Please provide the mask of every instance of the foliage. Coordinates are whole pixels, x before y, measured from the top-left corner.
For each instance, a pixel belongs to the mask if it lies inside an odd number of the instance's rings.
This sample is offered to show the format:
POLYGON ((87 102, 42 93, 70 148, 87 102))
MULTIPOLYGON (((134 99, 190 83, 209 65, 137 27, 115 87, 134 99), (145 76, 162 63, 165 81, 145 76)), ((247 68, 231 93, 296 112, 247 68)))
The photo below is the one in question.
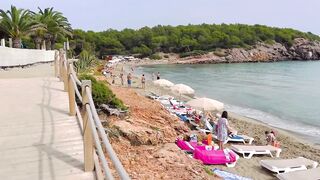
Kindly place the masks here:
POLYGON ((51 8, 47 8, 43 10, 39 8, 39 12, 37 13, 22 9, 16 8, 15 6, 11 6, 11 9, 7 11, 0 9, 0 37, 11 37, 13 40, 13 46, 17 48, 21 48, 21 42, 22 38, 25 46, 29 48, 34 48, 40 49, 42 43, 45 39, 47 49, 54 49, 55 43, 59 41, 61 43, 66 41, 65 37, 72 37, 72 29, 70 24, 67 19, 61 12, 55 11, 51 8), (30 44, 34 42, 34 45, 30 44))
POLYGON ((91 68, 95 60, 95 56, 91 54, 85 50, 83 50, 80 54, 79 59, 76 63, 75 61, 75 66, 77 70, 77 72, 82 73, 90 69, 90 66, 91 68))
POLYGON ((164 54, 164 58, 169 58, 169 55, 166 54, 165 56, 164 54))
POLYGON ((197 56, 205 54, 207 52, 200 50, 193 50, 195 51, 187 52, 180 53, 180 55, 179 55, 181 58, 191 56, 197 56))
POLYGON ((36 13, 33 12, 33 20, 35 23, 42 24, 45 28, 41 30, 36 31, 34 34, 34 38, 39 38, 43 40, 46 40, 47 48, 48 49, 54 49, 55 44, 59 36, 60 37, 71 37, 72 35, 72 30, 71 26, 66 17, 64 17, 62 13, 57 11, 54 11, 53 8, 47 8, 43 10, 40 8, 38 8, 40 12, 36 13))
POLYGON ((309 32, 305 33, 295 30, 287 28, 277 28, 260 25, 226 24, 217 25, 215 24, 200 24, 202 25, 172 26, 163 26, 159 25, 151 28, 145 27, 137 30, 129 29, 125 29, 121 31, 110 29, 101 32, 85 31, 79 29, 74 31, 74 39, 70 41, 74 48, 75 54, 79 53, 84 49, 86 50, 93 49, 98 56, 109 54, 139 54, 143 57, 146 57, 158 52, 172 53, 177 53, 182 54, 182 56, 194 54, 187 52, 211 51, 217 48, 230 48, 239 47, 248 48, 259 42, 264 42, 269 43, 276 42, 281 43, 287 46, 291 46, 294 39, 299 37, 314 40, 320 40, 320 37, 309 32))
POLYGON ((32 21, 32 18, 31 13, 29 10, 19 9, 14 6, 11 6, 11 9, 7 11, 0 9, 0 27, 1 31, 5 33, 5 34, 13 39, 13 45, 16 49, 21 47, 21 40, 24 36, 29 35, 34 31, 41 28, 41 24, 37 24, 32 21))
POLYGON ((96 80, 93 76, 85 74, 81 74, 79 78, 81 80, 91 80, 92 86, 92 96, 96 106, 103 105, 101 104, 106 104, 114 106, 117 108, 124 110, 128 109, 127 108, 120 99, 118 99, 109 87, 104 83, 96 80))
POLYGON ((148 57, 153 60, 159 60, 163 58, 158 54, 153 54, 148 57))

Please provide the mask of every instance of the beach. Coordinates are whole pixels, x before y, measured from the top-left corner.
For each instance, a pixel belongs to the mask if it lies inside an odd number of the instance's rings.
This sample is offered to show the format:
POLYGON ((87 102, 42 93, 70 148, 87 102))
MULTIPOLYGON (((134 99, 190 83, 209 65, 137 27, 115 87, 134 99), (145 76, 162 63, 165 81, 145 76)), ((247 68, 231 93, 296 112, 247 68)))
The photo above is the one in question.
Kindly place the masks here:
MULTIPOLYGON (((275 175, 260 166, 260 160, 267 159, 274 159, 268 156, 254 156, 250 159, 245 159, 241 157, 234 168, 229 168, 224 165, 216 165, 206 166, 181 151, 174 142, 177 137, 186 134, 196 133, 189 129, 187 125, 178 118, 170 114, 167 110, 162 107, 158 101, 152 100, 144 97, 151 92, 155 92, 163 94, 177 95, 153 85, 152 81, 147 81, 146 88, 142 90, 139 77, 133 76, 133 81, 132 88, 120 85, 120 79, 117 78, 115 84, 111 85, 111 78, 107 78, 101 75, 96 78, 107 83, 119 99, 120 98, 129 108, 129 115, 125 117, 107 116, 104 114, 99 114, 104 125, 108 127, 109 135, 111 142, 121 161, 133 179, 220 179, 209 173, 210 169, 217 168, 243 176, 255 179, 276 179, 275 175)), ((272 129, 276 131, 276 135, 282 150, 279 158, 284 158, 305 157, 320 162, 320 151, 319 147, 305 141, 294 133, 273 127, 256 120, 238 115, 229 111, 230 116, 229 121, 231 126, 238 131, 238 134, 245 134, 254 138, 253 144, 258 145, 265 145, 265 139, 264 131, 272 129)), ((19 77, 23 77, 28 76, 30 69, 26 68, 14 68, 2 72, 3 77, 10 78, 12 73, 19 73, 19 77)), ((123 66, 128 66, 128 64, 123 65, 118 65, 113 72, 118 75, 123 66)), ((41 65, 37 65, 38 71, 46 71, 49 66, 41 65)), ((181 96, 182 100, 187 100, 191 97, 181 96)), ((231 146, 228 142, 227 147, 231 146)))
MULTIPOLYGON (((230 125, 238 131, 238 134, 244 134, 254 138, 253 144, 258 145, 265 145, 265 136, 264 132, 272 130, 276 131, 277 140, 280 141, 280 145, 282 150, 280 157, 285 158, 304 157, 320 162, 320 151, 319 147, 309 142, 303 140, 296 134, 278 128, 272 127, 264 123, 251 118, 241 116, 235 113, 229 112, 230 116, 229 121, 230 125)), ((268 156, 254 156, 253 158, 249 159, 240 158, 234 168, 228 168, 222 165, 208 166, 209 169, 215 168, 219 168, 236 174, 255 179, 277 179, 271 172, 261 168, 259 161, 265 159, 273 159, 268 156)), ((160 104, 156 101, 150 100, 145 97, 147 93, 154 92, 164 94, 176 95, 165 89, 160 90, 159 87, 154 86, 150 81, 147 80, 146 89, 141 89, 140 78, 134 76, 132 88, 128 89, 127 87, 121 87, 119 78, 117 79, 115 84, 111 86, 117 96, 126 103, 133 101, 132 96, 124 96, 123 93, 129 92, 138 94, 134 97, 136 101, 151 101, 160 104), (122 91, 122 95, 118 93, 122 91)), ((115 75, 119 73, 123 66, 132 66, 132 64, 119 64, 114 71, 115 75)), ((164 146, 174 142, 174 138, 161 145, 164 146)), ((147 107, 143 112, 139 111, 139 113, 148 114, 149 109, 147 107)), ((189 97, 182 97, 182 100, 187 100, 189 97)), ((175 148, 174 152, 178 153, 180 151, 175 148)), ((189 130, 188 132, 184 132, 181 134, 190 134, 189 130)), ((187 155, 179 153, 179 156, 187 156, 187 155)), ((138 64, 134 62, 134 66, 138 66, 138 64)), ((158 143, 156 147, 161 149, 158 143)), ((110 84, 112 79, 108 78, 110 84)), ((196 160, 192 159, 190 160, 197 162, 196 160)), ((148 123, 152 122, 152 118, 148 123)), ((99 78, 104 79, 104 76, 99 78)), ((120 156, 123 153, 119 152, 120 156)), ((203 168, 207 166, 202 165, 203 168)), ((142 175, 140 178, 144 179, 142 175)), ((176 117, 171 117, 176 119, 176 117)))

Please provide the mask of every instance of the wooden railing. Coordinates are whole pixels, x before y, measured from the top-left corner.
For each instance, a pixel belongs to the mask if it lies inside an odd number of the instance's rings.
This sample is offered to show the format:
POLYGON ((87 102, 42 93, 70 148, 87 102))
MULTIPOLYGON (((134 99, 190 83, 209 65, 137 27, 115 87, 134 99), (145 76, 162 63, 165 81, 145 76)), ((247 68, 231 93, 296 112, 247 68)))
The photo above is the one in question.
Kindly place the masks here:
POLYGON ((91 87, 91 80, 79 80, 73 66, 73 61, 68 61, 66 57, 65 51, 61 50, 55 52, 55 59, 54 63, 55 69, 55 74, 64 84, 64 90, 68 92, 69 98, 69 112, 71 117, 76 115, 81 123, 81 127, 83 135, 84 145, 84 171, 95 171, 97 179, 115 179, 110 169, 106 158, 105 151, 108 155, 120 178, 125 180, 130 179, 129 176, 118 158, 110 143, 106 133, 102 125, 99 117, 96 110, 92 96, 91 87), (82 102, 81 112, 76 102, 76 97, 82 102), (81 93, 78 87, 78 86, 81 87, 81 93))

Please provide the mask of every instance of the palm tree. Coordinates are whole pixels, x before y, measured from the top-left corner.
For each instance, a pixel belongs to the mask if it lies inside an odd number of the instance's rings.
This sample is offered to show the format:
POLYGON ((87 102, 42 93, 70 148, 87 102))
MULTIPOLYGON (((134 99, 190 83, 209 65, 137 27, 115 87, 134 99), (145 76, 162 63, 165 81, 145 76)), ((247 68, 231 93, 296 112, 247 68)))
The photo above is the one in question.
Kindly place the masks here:
POLYGON ((44 27, 42 28, 40 28, 32 32, 31 35, 30 35, 33 40, 35 44, 36 49, 41 49, 41 45, 44 39, 46 32, 47 34, 47 29, 45 23, 45 19, 41 14, 37 14, 33 12, 32 12, 33 14, 32 19, 34 22, 35 23, 40 24, 44 27))
POLYGON ((44 40, 45 38, 47 44, 46 45, 48 49, 54 49, 55 44, 59 36, 63 37, 66 36, 72 36, 72 29, 70 23, 69 23, 67 18, 63 16, 63 14, 59 12, 53 10, 53 8, 47 8, 43 10, 39 8, 39 15, 42 16, 41 23, 43 23, 46 27, 46 32, 44 35, 44 40))
POLYGON ((29 10, 18 9, 14 6, 11 6, 11 10, 6 11, 6 12, 0 9, 0 18, 1 16, 0 24, 0 28, 5 34, 13 39, 13 47, 16 48, 20 48, 21 46, 21 38, 32 33, 34 31, 40 27, 39 25, 34 23, 31 19, 31 14, 29 10))

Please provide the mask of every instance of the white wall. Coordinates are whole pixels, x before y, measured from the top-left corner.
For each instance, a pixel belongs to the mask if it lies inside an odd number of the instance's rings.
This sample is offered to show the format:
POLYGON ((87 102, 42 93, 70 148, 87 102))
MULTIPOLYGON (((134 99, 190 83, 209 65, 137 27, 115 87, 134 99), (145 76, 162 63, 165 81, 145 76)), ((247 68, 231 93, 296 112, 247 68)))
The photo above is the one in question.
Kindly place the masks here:
POLYGON ((36 50, 34 49, 21 49, 4 47, 0 47, 0 67, 3 66, 15 66, 32 64, 40 62, 49 62, 54 60, 55 51, 36 50))

